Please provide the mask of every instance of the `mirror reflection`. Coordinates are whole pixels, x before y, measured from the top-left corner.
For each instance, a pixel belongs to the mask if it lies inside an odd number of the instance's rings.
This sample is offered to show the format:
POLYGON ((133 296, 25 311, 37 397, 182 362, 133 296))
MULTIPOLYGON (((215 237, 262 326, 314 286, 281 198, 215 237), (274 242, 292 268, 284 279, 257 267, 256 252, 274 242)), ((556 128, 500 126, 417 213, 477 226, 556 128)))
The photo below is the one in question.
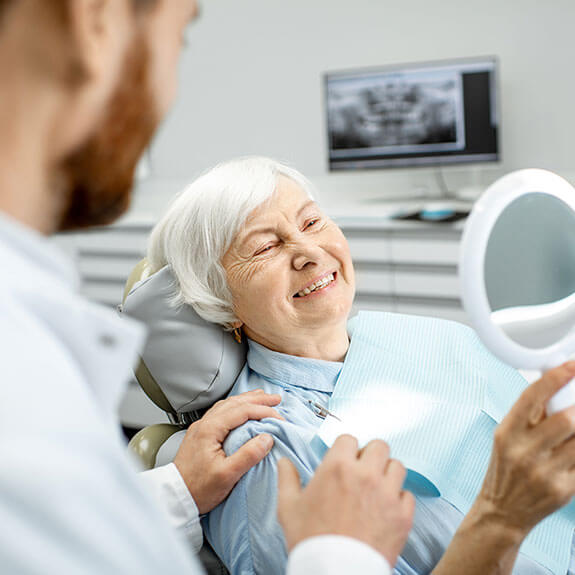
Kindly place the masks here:
POLYGON ((569 206, 554 196, 538 192, 521 196, 512 202, 503 210, 494 226, 487 246, 484 267, 487 296, 491 311, 491 319, 515 342, 531 349, 538 349, 549 346, 566 336, 575 327, 575 214, 569 206))

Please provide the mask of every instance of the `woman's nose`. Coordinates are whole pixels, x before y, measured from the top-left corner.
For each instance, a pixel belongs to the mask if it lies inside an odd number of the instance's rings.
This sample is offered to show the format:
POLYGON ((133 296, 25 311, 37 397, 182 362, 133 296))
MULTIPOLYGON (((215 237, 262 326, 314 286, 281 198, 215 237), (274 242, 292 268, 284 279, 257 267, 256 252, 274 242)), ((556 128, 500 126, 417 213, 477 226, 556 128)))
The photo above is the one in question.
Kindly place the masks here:
POLYGON ((321 256, 321 248, 313 242, 309 241, 303 241, 294 246, 294 252, 292 260, 293 269, 300 270, 307 266, 317 265, 321 256))

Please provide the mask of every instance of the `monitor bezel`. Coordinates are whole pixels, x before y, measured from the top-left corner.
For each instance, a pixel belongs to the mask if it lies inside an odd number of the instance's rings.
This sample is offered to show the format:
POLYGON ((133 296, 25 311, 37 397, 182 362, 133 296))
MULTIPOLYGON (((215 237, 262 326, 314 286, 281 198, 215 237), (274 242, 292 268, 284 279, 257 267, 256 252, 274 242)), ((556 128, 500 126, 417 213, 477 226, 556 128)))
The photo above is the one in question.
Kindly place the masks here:
POLYGON ((326 145, 326 155, 328 172, 347 172, 398 169, 429 168, 440 168, 444 166, 455 166, 492 163, 498 163, 502 161, 501 141, 500 86, 500 58, 495 55, 480 56, 388 64, 380 66, 372 66, 357 68, 329 70, 322 74, 323 80, 324 136, 326 145), (382 160, 370 160, 348 161, 356 165, 352 167, 342 165, 334 167, 331 160, 330 147, 328 107, 328 82, 331 78, 339 76, 358 76, 412 69, 437 68, 452 65, 456 66, 486 63, 493 64, 494 71, 493 76, 495 84, 491 92, 494 96, 494 102, 496 125, 496 152, 492 154, 429 156, 425 162, 426 156, 419 156, 417 162, 413 162, 411 157, 383 160, 384 164, 374 165, 382 160))

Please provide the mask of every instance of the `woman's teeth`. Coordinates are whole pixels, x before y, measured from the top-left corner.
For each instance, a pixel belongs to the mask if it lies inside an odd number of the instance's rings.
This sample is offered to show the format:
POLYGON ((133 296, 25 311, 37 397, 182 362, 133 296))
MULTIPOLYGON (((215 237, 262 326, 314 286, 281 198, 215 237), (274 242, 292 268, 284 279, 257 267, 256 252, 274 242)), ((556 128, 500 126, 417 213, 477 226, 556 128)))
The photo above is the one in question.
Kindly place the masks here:
POLYGON ((326 286, 331 283, 334 279, 334 274, 329 274, 329 275, 316 282, 310 286, 305 288, 301 291, 297 293, 297 296, 302 297, 306 296, 313 292, 326 286))

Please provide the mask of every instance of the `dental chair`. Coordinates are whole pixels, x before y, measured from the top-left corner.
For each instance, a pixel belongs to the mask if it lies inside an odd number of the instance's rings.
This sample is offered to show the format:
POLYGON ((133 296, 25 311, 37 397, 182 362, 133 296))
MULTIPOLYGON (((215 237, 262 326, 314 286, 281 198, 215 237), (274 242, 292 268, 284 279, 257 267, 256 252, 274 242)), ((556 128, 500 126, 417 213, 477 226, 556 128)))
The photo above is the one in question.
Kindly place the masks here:
MULTIPOLYGON (((205 321, 189 306, 174 307, 172 300, 175 291, 176 281, 168 266, 149 276, 145 259, 138 263, 128 278, 119 311, 144 323, 148 329, 148 339, 135 372, 136 379, 149 398, 166 413, 169 423, 151 425, 138 432, 129 443, 129 449, 137 455, 146 470, 171 462, 174 458, 188 426, 197 419, 218 400, 226 396, 245 364, 247 352, 247 344, 236 342, 232 335, 216 325, 205 321)), ((228 573, 206 541, 200 553, 200 558, 209 575, 228 573)))

